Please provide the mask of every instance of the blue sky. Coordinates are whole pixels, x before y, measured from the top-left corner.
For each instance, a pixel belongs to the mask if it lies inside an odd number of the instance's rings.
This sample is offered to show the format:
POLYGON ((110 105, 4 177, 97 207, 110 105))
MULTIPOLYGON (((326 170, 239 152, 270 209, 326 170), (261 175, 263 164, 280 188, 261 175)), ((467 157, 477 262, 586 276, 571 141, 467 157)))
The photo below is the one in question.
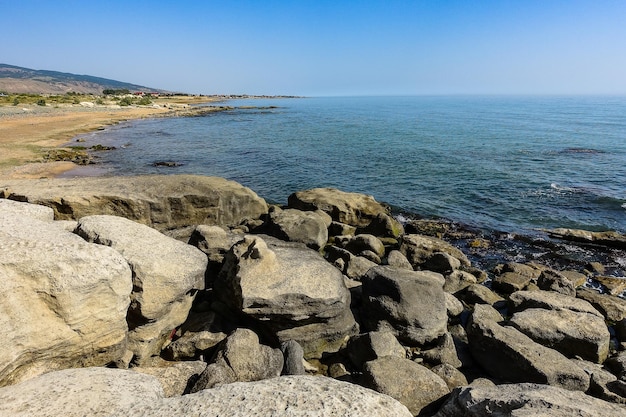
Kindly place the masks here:
POLYGON ((169 90, 201 94, 214 94, 375 95, 453 94, 626 94, 626 1, 616 0, 579 1, 575 0, 425 1, 328 1, 322 0, 264 1, 248 0, 168 1, 0 0, 0 63, 92 75, 169 90))

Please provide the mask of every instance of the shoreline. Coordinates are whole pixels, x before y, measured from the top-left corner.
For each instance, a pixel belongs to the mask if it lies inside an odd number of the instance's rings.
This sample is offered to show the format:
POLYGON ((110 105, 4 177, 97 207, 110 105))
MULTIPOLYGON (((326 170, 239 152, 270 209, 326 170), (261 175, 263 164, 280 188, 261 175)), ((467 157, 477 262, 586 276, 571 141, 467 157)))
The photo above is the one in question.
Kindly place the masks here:
POLYGON ((202 104, 217 103, 222 100, 203 97, 202 100, 194 99, 172 102, 160 102, 151 106, 94 106, 88 107, 79 105, 57 106, 56 107, 31 105, 13 106, 0 106, 0 178, 9 179, 30 179, 56 177, 79 166, 69 161, 43 162, 42 158, 46 151, 62 148, 76 136, 98 130, 125 121, 159 117, 173 117, 199 114, 198 107, 190 107, 191 104, 202 104))

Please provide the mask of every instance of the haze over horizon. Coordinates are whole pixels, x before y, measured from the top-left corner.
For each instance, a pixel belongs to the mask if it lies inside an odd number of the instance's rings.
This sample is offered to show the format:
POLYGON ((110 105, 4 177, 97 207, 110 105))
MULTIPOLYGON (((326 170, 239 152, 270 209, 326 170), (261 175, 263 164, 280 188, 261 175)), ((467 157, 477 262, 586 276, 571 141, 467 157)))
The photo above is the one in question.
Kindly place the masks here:
POLYGON ((0 1, 0 14, 5 17, 0 33, 4 41, 0 47, 0 62, 24 67, 91 75, 168 90, 199 94, 275 94, 317 96, 365 95, 495 94, 626 94, 626 2, 608 0, 592 1, 407 1, 226 1, 160 1, 55 2, 27 0, 18 2, 0 1))

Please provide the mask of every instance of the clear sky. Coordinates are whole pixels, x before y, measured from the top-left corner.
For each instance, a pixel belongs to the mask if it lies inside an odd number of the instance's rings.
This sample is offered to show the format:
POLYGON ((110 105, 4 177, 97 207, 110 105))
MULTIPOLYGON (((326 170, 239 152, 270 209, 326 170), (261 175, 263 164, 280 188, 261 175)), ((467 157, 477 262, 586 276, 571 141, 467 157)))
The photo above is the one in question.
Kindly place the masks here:
POLYGON ((200 94, 219 94, 368 95, 461 94, 626 94, 626 0, 436 0, 426 1, 226 0, 215 1, 107 0, 0 0, 0 63, 103 77, 169 90, 200 94))

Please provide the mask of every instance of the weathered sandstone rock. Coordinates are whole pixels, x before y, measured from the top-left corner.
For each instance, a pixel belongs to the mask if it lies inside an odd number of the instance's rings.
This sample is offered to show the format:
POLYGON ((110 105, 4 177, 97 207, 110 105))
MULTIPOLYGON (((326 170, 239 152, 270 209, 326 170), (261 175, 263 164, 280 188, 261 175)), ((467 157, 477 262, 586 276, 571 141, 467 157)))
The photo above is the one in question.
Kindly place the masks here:
POLYGON ((164 348, 163 353, 167 359, 174 360, 187 360, 197 358, 206 353, 207 350, 213 347, 226 338, 228 334, 235 330, 213 311, 209 311, 200 313, 194 312, 190 312, 185 322, 180 326, 175 334, 176 338, 164 348))
POLYGON ((543 345, 554 349, 569 357, 579 356, 584 359, 595 362, 601 363, 607 358, 609 351, 610 335, 603 318, 597 315, 584 312, 576 312, 564 309, 556 310, 547 310, 539 308, 531 308, 514 314, 510 320, 511 325, 537 342, 543 345))
POLYGON ((324 246, 328 240, 328 230, 323 218, 317 212, 311 211, 303 211, 295 209, 288 209, 282 210, 278 208, 274 208, 268 216, 268 219, 264 227, 264 232, 270 235, 287 241, 303 243, 313 249, 318 250, 324 246))
POLYGON ((159 366, 143 367, 133 367, 132 370, 133 371, 152 376, 158 379, 163 389, 165 397, 179 396, 185 394, 189 391, 189 387, 193 386, 202 373, 207 368, 207 363, 202 361, 192 361, 170 362, 160 361, 159 366))
POLYGON ((379 213, 368 225, 359 229, 358 232, 365 234, 371 234, 378 237, 382 237, 397 238, 403 234, 404 234, 404 228, 400 222, 388 214, 383 213, 379 213))
POLYGON ((587 301, 551 291, 517 291, 509 296, 509 305, 512 312, 522 311, 529 308, 538 308, 552 310, 561 309, 565 309, 576 312, 587 313, 602 317, 602 314, 587 301))
POLYGON ((370 269, 363 279, 361 312, 363 319, 363 324, 366 329, 371 331, 382 330, 390 330, 402 341, 412 344, 422 344, 435 340, 446 332, 447 320, 447 312, 443 286, 444 278, 439 274, 428 271, 411 271, 384 266, 378 266, 370 269))
POLYGON ((347 192, 331 188, 317 188, 309 190, 301 191, 291 194, 288 198, 288 207, 308 211, 321 210, 329 214, 333 220, 353 226, 362 227, 369 225, 372 220, 380 214, 387 214, 387 208, 379 203, 371 196, 363 194, 347 192))
POLYGON ((77 233, 88 241, 111 247, 124 257, 133 271, 133 289, 128 317, 129 328, 129 348, 135 353, 137 362, 159 353, 163 344, 173 329, 185 321, 196 291, 204 287, 204 276, 207 264, 207 258, 201 251, 189 245, 168 237, 149 227, 121 217, 102 215, 82 217, 79 221, 77 233))
POLYGON ((237 329, 222 342, 218 348, 212 364, 208 366, 200 376, 192 390, 194 392, 213 387, 224 383, 257 381, 280 376, 284 363, 284 359, 281 351, 259 343, 259 338, 254 332, 248 329, 237 329), (215 374, 220 367, 223 374, 228 375, 227 380, 220 380, 215 374))
POLYGON ((100 366, 116 360, 125 353, 127 330, 126 317, 132 285, 131 270, 123 257, 111 248, 91 244, 48 221, 42 221, 26 216, 16 216, 12 209, 9 213, 0 208, 0 320, 3 336, 0 341, 0 386, 15 383, 52 370, 81 366, 100 366))
POLYGON ((589 376, 581 369, 575 366, 564 356, 555 350, 542 346, 514 328, 499 325, 498 322, 501 318, 498 312, 490 306, 477 304, 467 329, 467 333, 470 349, 475 360, 492 376, 508 382, 530 382, 547 384, 572 390, 586 391, 589 386, 589 376))
POLYGON ((451 417, 464 416, 468 417, 507 416, 529 416, 562 417, 578 416, 591 417, 620 416, 626 415, 626 408, 586 395, 580 392, 574 392, 553 386, 527 383, 519 383, 494 386, 469 386, 455 389, 445 403, 435 415, 435 417, 451 417))
POLYGON ((248 236, 234 246, 226 257, 224 266, 215 284, 216 295, 225 305, 259 321, 260 325, 275 333, 281 342, 293 339, 304 348, 305 358, 320 357, 321 353, 336 351, 347 337, 356 333, 358 327, 350 310, 350 295, 341 272, 327 262, 315 251, 296 244, 283 242, 266 237, 248 236))
POLYGON ((608 321, 614 322, 618 322, 625 318, 626 318, 626 300, 619 297, 607 294, 601 294, 594 290, 585 288, 577 289, 576 297, 584 300, 588 302, 600 312, 601 312, 608 321))
POLYGON ((16 417, 82 417, 86 415, 93 417, 119 416, 130 417, 149 416, 153 417, 190 416, 221 416, 238 417, 259 416, 286 417, 296 415, 304 415, 312 417, 341 416, 350 417, 408 417, 413 416, 405 407, 392 398, 353 384, 338 381, 330 378, 306 376, 288 376, 255 382, 230 384, 188 395, 163 398, 163 391, 157 379, 151 376, 124 370, 101 368, 87 368, 53 372, 21 384, 0 389, 0 415, 16 417))
POLYGON ((415 269, 422 269, 424 265, 435 253, 439 252, 447 254, 457 259, 462 266, 470 266, 470 262, 464 253, 457 248, 446 242, 440 239, 428 236, 413 234, 402 235, 400 242, 400 251, 404 254, 415 269))
POLYGON ((346 353, 353 365, 360 369, 366 362, 387 356, 393 356, 401 358, 406 358, 406 352, 403 346, 398 341, 392 333, 388 331, 380 331, 378 332, 371 332, 351 337, 346 348, 346 353))
POLYGON ((155 175, 151 176, 121 177, 110 178, 102 177, 88 177, 72 179, 10 180, 0 181, 0 197, 44 205, 54 209, 56 219, 78 219, 85 216, 103 214, 121 216, 162 230, 202 224, 217 225, 236 225, 246 218, 257 218, 268 211, 266 202, 249 189, 235 182, 216 177, 189 175, 155 175))
POLYGON ((364 385, 384 394, 391 396, 406 406, 413 415, 418 415, 422 410, 449 393, 447 385, 440 377, 423 366, 408 359, 386 356, 366 363, 363 370, 364 385))
POLYGON ((547 230, 550 236, 562 239, 586 243, 593 243, 622 249, 626 248, 626 236, 617 232, 613 231, 595 232, 575 229, 557 228, 559 229, 547 230))

